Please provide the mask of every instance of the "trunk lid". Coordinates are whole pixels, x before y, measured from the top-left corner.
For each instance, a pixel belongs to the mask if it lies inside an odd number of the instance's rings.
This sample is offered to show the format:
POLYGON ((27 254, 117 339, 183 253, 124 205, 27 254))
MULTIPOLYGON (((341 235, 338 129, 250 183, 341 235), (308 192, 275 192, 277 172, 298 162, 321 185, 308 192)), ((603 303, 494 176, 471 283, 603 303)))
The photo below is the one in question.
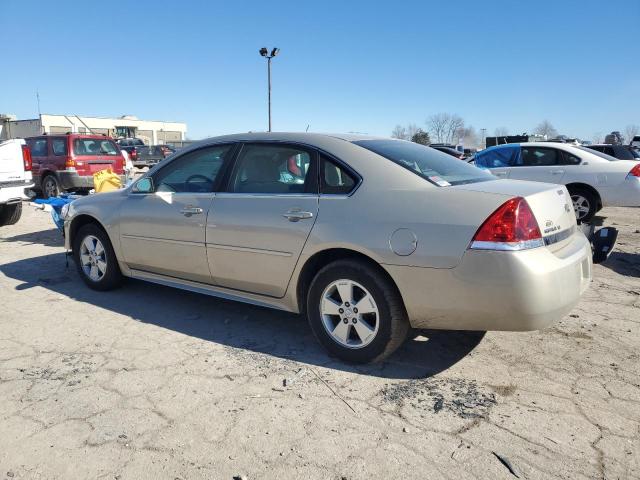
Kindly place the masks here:
POLYGON ((552 251, 556 251, 562 248, 570 242, 577 229, 576 219, 569 193, 564 185, 560 185, 544 183, 513 180, 496 180, 450 187, 457 189, 489 193, 500 195, 509 195, 513 197, 523 197, 529 205, 537 221, 547 248, 552 251))

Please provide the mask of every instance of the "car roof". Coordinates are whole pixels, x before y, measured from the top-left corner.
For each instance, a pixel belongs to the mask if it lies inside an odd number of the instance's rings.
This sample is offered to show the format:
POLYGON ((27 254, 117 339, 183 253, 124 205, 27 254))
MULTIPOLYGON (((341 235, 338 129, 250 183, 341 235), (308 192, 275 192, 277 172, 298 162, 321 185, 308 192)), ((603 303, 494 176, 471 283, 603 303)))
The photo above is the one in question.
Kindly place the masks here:
POLYGON ((311 142, 331 138, 352 142, 361 140, 382 139, 390 139, 386 137, 379 137, 360 134, 324 133, 300 132, 248 132, 244 133, 232 134, 208 138, 202 142, 221 141, 246 141, 257 140, 262 141, 269 140, 276 141, 311 142))

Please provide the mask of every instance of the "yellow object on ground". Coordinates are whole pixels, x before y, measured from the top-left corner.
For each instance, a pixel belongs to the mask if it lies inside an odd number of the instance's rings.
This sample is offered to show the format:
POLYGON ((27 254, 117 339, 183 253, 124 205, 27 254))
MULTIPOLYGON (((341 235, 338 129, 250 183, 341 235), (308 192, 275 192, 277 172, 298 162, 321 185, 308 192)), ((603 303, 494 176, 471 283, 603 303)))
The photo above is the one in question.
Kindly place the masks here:
POLYGON ((107 169, 99 171, 93 174, 94 182, 94 188, 96 193, 100 193, 105 192, 116 190, 122 188, 121 180, 119 176, 113 172, 111 168, 107 168, 107 169))

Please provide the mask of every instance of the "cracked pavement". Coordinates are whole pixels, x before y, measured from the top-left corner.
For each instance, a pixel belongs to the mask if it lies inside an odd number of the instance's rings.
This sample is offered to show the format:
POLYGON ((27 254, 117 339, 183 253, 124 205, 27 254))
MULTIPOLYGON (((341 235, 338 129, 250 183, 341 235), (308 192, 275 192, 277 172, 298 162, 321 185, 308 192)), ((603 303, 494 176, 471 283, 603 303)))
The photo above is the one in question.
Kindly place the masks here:
POLYGON ((620 229, 616 250, 605 264, 594 266, 594 282, 577 307, 564 319, 545 331, 524 333, 426 332, 410 341, 385 364, 351 367, 328 357, 315 340, 305 321, 298 316, 134 281, 111 293, 94 292, 83 286, 71 261, 67 269, 61 239, 48 214, 26 207, 20 223, 0 230, 0 478, 210 479, 355 478, 515 479, 506 464, 524 479, 640 479, 640 209, 608 208, 601 212, 606 224, 620 229))

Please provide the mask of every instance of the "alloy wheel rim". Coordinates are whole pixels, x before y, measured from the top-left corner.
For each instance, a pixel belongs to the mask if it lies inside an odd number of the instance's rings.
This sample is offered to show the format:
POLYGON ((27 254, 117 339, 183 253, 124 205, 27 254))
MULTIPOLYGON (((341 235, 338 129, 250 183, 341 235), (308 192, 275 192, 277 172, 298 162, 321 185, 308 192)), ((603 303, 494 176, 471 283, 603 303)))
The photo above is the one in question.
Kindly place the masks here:
POLYGON ((107 267, 106 252, 103 245, 99 239, 92 235, 87 235, 81 244, 80 249, 80 261, 84 274, 91 280, 95 282, 100 281, 106 273, 107 267))
POLYGON ((45 189, 49 197, 56 196, 57 192, 56 186, 54 182, 51 180, 46 181, 45 189))
POLYGON ((371 293, 362 285, 354 281, 346 279, 340 279, 329 284, 325 289, 321 297, 319 306, 322 323, 326 331, 333 340, 340 345, 352 349, 363 348, 370 344, 375 338, 379 329, 380 319, 379 309, 371 293))
POLYGON ((590 207, 589 201, 584 197, 580 195, 573 195, 571 198, 573 203, 574 211, 578 219, 582 219, 589 213, 590 207))

